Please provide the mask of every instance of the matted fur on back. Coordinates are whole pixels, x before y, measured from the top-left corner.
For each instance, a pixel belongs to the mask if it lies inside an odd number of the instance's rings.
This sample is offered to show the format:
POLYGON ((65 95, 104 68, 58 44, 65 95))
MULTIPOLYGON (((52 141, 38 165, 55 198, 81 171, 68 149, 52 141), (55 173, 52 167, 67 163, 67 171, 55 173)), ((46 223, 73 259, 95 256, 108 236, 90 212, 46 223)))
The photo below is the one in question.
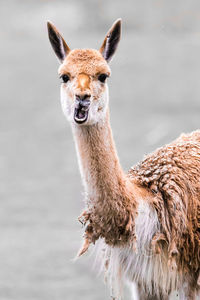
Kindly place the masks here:
POLYGON ((195 278, 198 274, 200 266, 200 130, 187 135, 183 134, 176 140, 170 144, 163 147, 150 154, 140 163, 130 170, 129 176, 137 180, 140 185, 148 188, 154 196, 151 203, 157 212, 160 225, 160 231, 153 237, 153 242, 157 243, 159 252, 159 244, 165 243, 169 252, 169 258, 172 268, 176 266, 181 273, 187 271, 192 273, 195 278))

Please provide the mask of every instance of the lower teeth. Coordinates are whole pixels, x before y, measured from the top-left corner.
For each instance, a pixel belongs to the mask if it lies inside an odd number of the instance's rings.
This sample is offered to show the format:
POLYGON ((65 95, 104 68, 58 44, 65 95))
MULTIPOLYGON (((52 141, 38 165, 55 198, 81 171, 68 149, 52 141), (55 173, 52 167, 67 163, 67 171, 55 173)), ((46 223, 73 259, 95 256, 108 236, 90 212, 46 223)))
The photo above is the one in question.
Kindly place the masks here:
POLYGON ((75 109, 75 113, 74 116, 75 120, 80 121, 84 121, 87 117, 87 111, 85 111, 81 109, 75 109))

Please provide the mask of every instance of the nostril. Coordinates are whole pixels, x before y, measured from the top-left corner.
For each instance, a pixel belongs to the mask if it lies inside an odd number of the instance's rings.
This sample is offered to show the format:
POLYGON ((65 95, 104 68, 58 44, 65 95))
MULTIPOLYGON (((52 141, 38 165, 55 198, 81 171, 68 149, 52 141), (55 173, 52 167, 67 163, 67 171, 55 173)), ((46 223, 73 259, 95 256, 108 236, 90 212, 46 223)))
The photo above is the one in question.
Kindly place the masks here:
POLYGON ((83 96, 82 100, 85 100, 90 98, 92 96, 88 94, 87 94, 83 96))
POLYGON ((76 99, 79 101, 81 100, 85 100, 88 99, 86 100, 90 99, 91 95, 87 94, 83 94, 85 95, 76 95, 76 99))
POLYGON ((79 108, 88 108, 90 104, 90 95, 86 94, 84 95, 76 95, 76 107, 79 108))

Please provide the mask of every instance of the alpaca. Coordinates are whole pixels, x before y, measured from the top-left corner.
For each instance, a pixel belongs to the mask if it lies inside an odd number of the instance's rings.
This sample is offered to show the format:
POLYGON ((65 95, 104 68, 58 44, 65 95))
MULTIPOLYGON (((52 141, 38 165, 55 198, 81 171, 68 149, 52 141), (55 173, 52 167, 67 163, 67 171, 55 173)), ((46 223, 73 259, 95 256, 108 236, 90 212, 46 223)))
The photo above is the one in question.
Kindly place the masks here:
POLYGON ((78 256, 87 251, 91 243, 95 245, 97 256, 100 261, 113 292, 112 297, 120 298, 122 282, 126 280, 136 283, 140 300, 167 300, 173 292, 177 291, 181 300, 192 300, 197 299, 200 285, 200 178, 200 131, 182 135, 172 143, 161 148, 146 157, 142 162, 131 168, 127 175, 121 168, 112 135, 109 116, 107 79, 111 72, 109 64, 117 48, 121 35, 121 19, 118 19, 109 30, 104 40, 100 50, 88 49, 77 49, 71 50, 55 26, 48 22, 48 31, 50 42, 60 62, 59 75, 62 81, 61 88, 61 103, 64 114, 70 122, 75 142, 80 171, 84 187, 86 208, 79 219, 85 225, 84 242, 78 256))

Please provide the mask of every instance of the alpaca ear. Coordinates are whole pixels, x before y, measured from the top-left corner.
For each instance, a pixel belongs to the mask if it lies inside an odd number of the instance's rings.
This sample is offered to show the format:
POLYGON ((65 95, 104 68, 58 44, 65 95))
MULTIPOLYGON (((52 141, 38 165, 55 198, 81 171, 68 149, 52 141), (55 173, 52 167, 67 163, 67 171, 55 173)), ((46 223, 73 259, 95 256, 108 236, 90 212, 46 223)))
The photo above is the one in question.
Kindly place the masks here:
POLYGON ((110 62, 116 50, 121 37, 121 19, 117 19, 112 26, 108 32, 101 47, 99 51, 100 51, 102 55, 107 62, 110 62))
POLYGON ((61 63, 62 63, 67 55, 70 51, 70 49, 61 35, 53 24, 49 22, 47 22, 48 34, 50 42, 55 53, 61 63))

